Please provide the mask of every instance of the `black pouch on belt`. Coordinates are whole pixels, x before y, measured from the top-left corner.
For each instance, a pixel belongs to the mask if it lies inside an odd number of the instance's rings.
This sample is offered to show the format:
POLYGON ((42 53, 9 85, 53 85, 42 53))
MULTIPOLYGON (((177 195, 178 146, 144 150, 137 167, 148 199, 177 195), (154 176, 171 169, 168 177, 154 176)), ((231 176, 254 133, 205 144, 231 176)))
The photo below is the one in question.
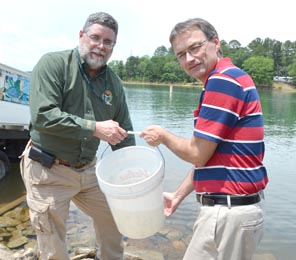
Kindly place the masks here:
POLYGON ((51 168, 53 164, 54 163, 56 158, 55 156, 40 149, 34 146, 31 146, 28 157, 31 159, 40 163, 44 166, 48 168, 51 168))

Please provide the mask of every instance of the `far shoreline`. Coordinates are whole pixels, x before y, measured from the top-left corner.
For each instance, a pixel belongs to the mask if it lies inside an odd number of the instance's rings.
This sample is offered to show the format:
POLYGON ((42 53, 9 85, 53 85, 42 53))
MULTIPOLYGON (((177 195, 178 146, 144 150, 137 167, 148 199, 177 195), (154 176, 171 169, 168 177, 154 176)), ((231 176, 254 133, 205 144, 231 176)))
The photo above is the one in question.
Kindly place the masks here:
POLYGON ((281 82, 274 82, 273 85, 273 90, 279 91, 292 93, 296 93, 296 87, 290 84, 285 83, 281 82))
POLYGON ((203 84, 201 83, 188 83, 184 84, 180 83, 164 83, 148 82, 130 81, 123 81, 124 84, 135 85, 149 85, 156 86, 179 87, 197 88, 202 88, 203 86, 203 84))
MULTIPOLYGON (((202 89, 203 88, 203 84, 201 83, 189 83, 185 84, 177 83, 163 83, 147 82, 129 81, 123 81, 123 84, 134 85, 149 85, 156 86, 179 87, 198 88, 202 89)), ((296 93, 296 87, 292 85, 282 82, 273 82, 273 85, 271 89, 270 90, 273 91, 287 92, 292 93, 296 93)), ((270 89, 269 88, 263 87, 258 87, 258 89, 261 89, 268 90, 270 89)))

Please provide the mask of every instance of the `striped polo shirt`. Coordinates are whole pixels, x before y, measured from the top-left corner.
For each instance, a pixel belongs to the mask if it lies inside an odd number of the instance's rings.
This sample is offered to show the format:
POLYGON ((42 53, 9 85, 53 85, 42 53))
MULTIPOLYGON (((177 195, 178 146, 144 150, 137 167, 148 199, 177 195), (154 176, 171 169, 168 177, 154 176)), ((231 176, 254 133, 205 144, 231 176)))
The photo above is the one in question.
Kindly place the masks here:
POLYGON ((229 58, 223 58, 217 64, 215 70, 210 73, 200 97, 200 101, 198 107, 194 112, 194 135, 214 142, 219 143, 214 154, 204 167, 195 166, 194 179, 194 185, 196 192, 201 193, 205 192, 216 193, 239 194, 252 194, 264 189, 268 181, 266 169, 263 164, 264 150, 264 133, 262 109, 257 91, 252 78, 245 72, 234 65, 229 58))

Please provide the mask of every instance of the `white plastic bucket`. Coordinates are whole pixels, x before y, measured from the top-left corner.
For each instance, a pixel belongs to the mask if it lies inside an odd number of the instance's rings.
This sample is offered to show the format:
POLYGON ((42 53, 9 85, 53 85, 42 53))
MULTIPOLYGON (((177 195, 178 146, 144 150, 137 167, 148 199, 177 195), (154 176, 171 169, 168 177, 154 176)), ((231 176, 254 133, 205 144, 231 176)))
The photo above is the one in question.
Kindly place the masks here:
POLYGON ((125 236, 135 239, 145 238, 154 234, 161 229, 164 223, 163 202, 163 191, 162 182, 164 175, 164 161, 162 155, 159 150, 153 149, 143 146, 130 146, 115 151, 105 156, 98 162, 96 170, 97 178, 101 189, 105 195, 109 205, 116 224, 120 232, 125 236))

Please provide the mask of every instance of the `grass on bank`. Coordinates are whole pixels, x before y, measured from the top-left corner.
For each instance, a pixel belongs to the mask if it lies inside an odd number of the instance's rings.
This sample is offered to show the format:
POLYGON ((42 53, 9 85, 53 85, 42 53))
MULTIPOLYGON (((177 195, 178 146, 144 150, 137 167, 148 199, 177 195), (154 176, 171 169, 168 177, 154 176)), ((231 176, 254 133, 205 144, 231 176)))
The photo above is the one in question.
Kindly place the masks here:
POLYGON ((279 91, 287 92, 291 92, 296 93, 296 87, 286 83, 278 82, 274 82, 273 85, 273 89, 279 91))

